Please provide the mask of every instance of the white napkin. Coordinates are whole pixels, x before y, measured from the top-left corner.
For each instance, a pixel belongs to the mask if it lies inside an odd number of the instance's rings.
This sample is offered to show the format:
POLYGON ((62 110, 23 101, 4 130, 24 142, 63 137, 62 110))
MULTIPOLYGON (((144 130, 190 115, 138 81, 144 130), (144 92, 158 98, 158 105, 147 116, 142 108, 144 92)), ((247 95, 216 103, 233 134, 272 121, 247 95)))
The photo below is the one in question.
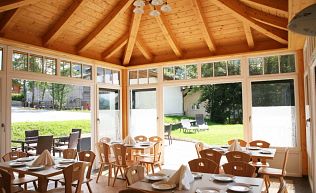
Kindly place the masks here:
POLYGON ((39 166, 43 165, 47 166, 51 166, 55 164, 54 160, 52 156, 48 150, 44 150, 40 156, 39 156, 33 161, 32 166, 39 166))
POLYGON ((134 139, 130 136, 128 135, 124 140, 124 144, 129 145, 135 145, 136 143, 134 139))
POLYGON ((235 139, 233 143, 229 146, 228 151, 242 151, 242 149, 237 139, 235 139))
POLYGON ((179 169, 172 175, 168 181, 168 183, 173 184, 174 184, 178 185, 178 189, 181 190, 189 190, 190 188, 190 182, 191 184, 194 180, 194 178, 191 172, 187 166, 183 165, 181 165, 179 169))

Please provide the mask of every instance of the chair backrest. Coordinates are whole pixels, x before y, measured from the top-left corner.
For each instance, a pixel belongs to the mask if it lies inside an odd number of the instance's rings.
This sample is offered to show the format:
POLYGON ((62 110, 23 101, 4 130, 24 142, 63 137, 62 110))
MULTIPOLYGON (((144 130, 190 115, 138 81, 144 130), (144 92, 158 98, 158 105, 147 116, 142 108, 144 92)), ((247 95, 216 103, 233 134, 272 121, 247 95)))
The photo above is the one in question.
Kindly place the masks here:
POLYGON ((77 156, 77 150, 75 149, 64 149, 62 153, 63 153, 63 158, 66 159, 75 159, 77 156))
POLYGON ((200 151, 204 149, 204 144, 201 142, 197 142, 195 145, 196 151, 199 159, 200 157, 201 159, 200 151))
POLYGON ((160 160, 162 151, 161 150, 162 143, 160 142, 156 142, 154 145, 153 150, 154 162, 159 162, 160 160))
POLYGON ((12 177, 10 173, 4 170, 0 169, 0 192, 3 192, 2 189, 3 191, 4 189, 4 193, 12 193, 11 186, 12 186, 12 182, 11 181, 12 177))
POLYGON ((40 136, 38 137, 38 141, 36 149, 36 155, 40 155, 43 151, 47 149, 50 153, 51 151, 51 150, 53 143, 53 137, 52 135, 50 136, 40 136))
POLYGON ((138 135, 140 136, 135 136, 134 139, 136 142, 143 142, 147 141, 147 137, 142 135, 138 135))
POLYGON ((282 175, 285 176, 286 174, 286 167, 288 159, 290 149, 289 151, 289 148, 287 148, 285 152, 283 163, 282 170, 282 175))
POLYGON ((3 161, 7 162, 8 161, 15 160, 22 157, 27 157, 27 153, 19 151, 12 151, 14 152, 10 152, 6 154, 2 157, 3 161))
POLYGON ((282 181, 281 179, 279 189, 277 193, 287 193, 286 181, 282 178, 282 181))
POLYGON ((196 114, 195 117, 197 126, 198 125, 204 125, 205 123, 204 119, 204 115, 202 114, 196 114))
POLYGON ((248 163, 244 162, 234 161, 236 162, 230 162, 223 165, 224 172, 227 174, 229 174, 237 176, 249 177, 253 177, 255 173, 256 168, 248 163))
POLYGON ((86 178, 89 179, 90 179, 92 169, 94 161, 96 156, 95 153, 89 150, 87 151, 82 151, 78 153, 79 161, 89 162, 88 169, 86 174, 86 178))
POLYGON ((80 134, 77 130, 77 132, 72 132, 69 137, 69 139, 68 148, 73 149, 77 149, 79 138, 80 134))
POLYGON ((123 166, 126 166, 126 158, 127 148, 122 144, 114 144, 112 147, 115 157, 116 161, 116 164, 123 166))
POLYGON ((189 161, 188 163, 191 171, 194 172, 211 173, 216 173, 219 166, 218 164, 211 160, 204 158, 197 158, 199 159, 194 159, 189 161))
POLYGON ((106 143, 110 143, 111 142, 111 138, 107 137, 102 137, 99 141, 99 142, 106 143))
POLYGON ((79 138, 81 138, 82 129, 77 128, 73 128, 71 132, 79 132, 79 138))
POLYGON ((158 136, 153 136, 149 138, 149 141, 152 142, 161 142, 162 140, 162 138, 158 136))
MULTIPOLYGON (((220 165, 220 162, 222 155, 223 154, 215 150, 211 149, 205 149, 200 151, 201 158, 204 158, 209 159, 213 161, 218 165, 220 165)), ((216 173, 219 173, 219 168, 218 166, 216 173)))
POLYGON ((77 181, 76 189, 75 193, 79 193, 81 192, 81 188, 84 176, 85 168, 85 163, 81 162, 77 162, 77 163, 72 164, 67 167, 63 169, 63 171, 65 182, 65 193, 71 193, 72 191, 72 183, 76 181, 77 181))
POLYGON ((262 140, 256 140, 249 142, 249 145, 252 146, 264 148, 269 148, 270 147, 270 143, 267 142, 262 140))
POLYGON ((167 124, 169 125, 165 125, 164 127, 164 131, 166 134, 167 132, 169 136, 172 130, 172 124, 167 124))
POLYGON ((39 130, 25 130, 25 139, 37 139, 37 138, 39 135, 39 130))
POLYGON ((101 142, 97 142, 96 144, 99 156, 100 161, 104 163, 109 163, 110 148, 109 144, 101 142))
POLYGON ((128 168, 125 175, 126 175, 126 177, 128 185, 130 185, 134 183, 143 179, 144 179, 144 171, 145 171, 144 167, 140 166, 132 166, 128 168))
POLYGON ((249 154, 239 151, 230 151, 225 154, 228 161, 228 162, 239 161, 248 163, 251 159, 251 156, 249 154))
MULTIPOLYGON (((246 147, 247 146, 247 142, 241 139, 238 139, 238 141, 241 147, 246 147)), ((236 140, 234 139, 228 141, 228 145, 230 145, 236 140)))
POLYGON ((182 119, 181 122, 181 124, 183 128, 187 128, 187 129, 191 127, 191 124, 189 119, 182 119))
POLYGON ((147 193, 145 192, 140 190, 128 188, 127 189, 121 190, 120 189, 119 193, 147 193))

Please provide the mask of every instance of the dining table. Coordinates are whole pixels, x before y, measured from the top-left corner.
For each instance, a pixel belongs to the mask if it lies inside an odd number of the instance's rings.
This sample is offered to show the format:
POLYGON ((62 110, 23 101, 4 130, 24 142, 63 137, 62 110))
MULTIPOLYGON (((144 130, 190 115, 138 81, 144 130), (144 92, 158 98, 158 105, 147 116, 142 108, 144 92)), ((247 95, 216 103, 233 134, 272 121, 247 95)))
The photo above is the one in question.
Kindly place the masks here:
MULTIPOLYGON (((237 186, 239 185, 250 188, 249 189, 248 193, 261 193, 263 185, 263 179, 261 178, 248 177, 234 176, 232 181, 226 181, 226 182, 215 180, 217 174, 199 173, 194 173, 200 177, 196 179, 190 184, 190 190, 178 190, 178 186, 172 189, 165 190, 161 190, 153 188, 153 183, 156 181, 149 181, 144 179, 128 186, 128 188, 140 190, 150 193, 157 192, 165 192, 172 193, 170 192, 179 193, 195 193, 204 190, 215 190, 221 193, 230 192, 229 189, 233 186, 237 186)), ((169 178, 177 171, 175 170, 164 169, 159 172, 165 175, 169 178)))

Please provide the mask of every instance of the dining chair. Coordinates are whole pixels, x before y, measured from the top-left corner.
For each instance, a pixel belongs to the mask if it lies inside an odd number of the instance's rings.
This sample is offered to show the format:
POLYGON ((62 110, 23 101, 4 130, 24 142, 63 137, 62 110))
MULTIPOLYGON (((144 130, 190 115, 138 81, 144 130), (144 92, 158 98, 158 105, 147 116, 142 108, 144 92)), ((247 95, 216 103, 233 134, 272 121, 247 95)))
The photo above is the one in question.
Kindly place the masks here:
POLYGON ((53 148, 53 155, 55 155, 55 152, 59 152, 59 156, 61 156, 61 152, 62 154, 63 150, 68 149, 77 149, 78 142, 80 134, 79 132, 73 132, 71 133, 70 133, 69 137, 69 141, 67 145, 59 146, 53 148))
MULTIPOLYGON (((200 151, 201 158, 204 158, 209 159, 213 161, 218 165, 220 165, 220 162, 222 155, 223 154, 215 150, 211 149, 205 149, 200 151)), ((217 168, 215 173, 219 173, 220 167, 217 168)))
POLYGON ((128 188, 127 189, 121 190, 120 189, 119 193, 147 193, 145 192, 140 190, 128 188))
MULTIPOLYGON (((241 139, 238 139, 238 141, 241 147, 246 147, 247 146, 247 142, 241 139)), ((228 141, 228 145, 230 145, 236 140, 234 139, 228 141)))
POLYGON ((63 169, 64 181, 65 187, 53 189, 46 192, 47 193, 72 193, 73 191, 74 184, 75 184, 75 188, 74 192, 77 193, 81 193, 81 189, 84 177, 85 170, 86 164, 83 162, 77 162, 73 164, 72 164, 67 167, 63 169))
POLYGON ((154 144, 153 151, 153 155, 145 156, 140 157, 139 159, 139 163, 146 166, 146 169, 147 175, 150 168, 153 174, 155 173, 154 170, 155 166, 158 166, 161 171, 161 152, 162 154, 161 148, 162 144, 161 142, 157 142, 154 144))
POLYGON ((227 174, 233 175, 236 176, 250 177, 254 177, 256 168, 248 163, 244 162, 236 161, 232 162, 229 162, 223 165, 224 172, 227 174))
POLYGON ((269 192, 270 182, 270 176, 273 177, 279 178, 280 182, 283 181, 286 174, 286 167, 288 159, 289 153, 289 149, 288 147, 285 151, 284 158, 283 162, 282 169, 267 167, 263 167, 259 168, 258 173, 262 175, 263 175, 264 181, 265 181, 266 191, 267 193, 269 192))
POLYGON ((133 166, 129 167, 126 171, 125 177, 126 177, 128 185, 130 185, 138 181, 142 181, 140 180, 144 179, 144 171, 145 173, 144 167, 140 166, 133 166))
POLYGON ((89 192, 92 193, 92 191, 89 183, 92 181, 91 174, 94 161, 96 156, 95 153, 89 150, 87 151, 82 151, 78 153, 79 161, 81 161, 89 163, 87 171, 82 183, 87 185, 89 192))
POLYGON ((197 158, 199 159, 195 159, 191 160, 188 162, 191 172, 211 173, 216 173, 217 169, 219 166, 218 164, 211 160, 204 158, 197 158))
POLYGON ((225 155, 227 159, 228 162, 232 162, 237 161, 246 162, 246 163, 250 162, 251 158, 250 154, 244 152, 238 151, 230 151, 225 154, 225 155))
POLYGON ((44 150, 48 150, 50 153, 52 148, 53 142, 53 136, 51 135, 49 136, 40 136, 39 135, 37 144, 36 149, 36 151, 32 150, 27 151, 28 154, 31 155, 40 155, 44 150))
POLYGON ((26 145, 26 151, 30 150, 31 149, 36 149, 38 137, 39 135, 39 130, 25 130, 25 141, 33 141, 31 142, 27 142, 26 145))
POLYGON ((111 157, 110 149, 110 145, 106 143, 102 142, 97 142, 96 145, 98 151, 100 167, 98 173, 97 180, 96 178, 96 183, 98 183, 99 177, 100 177, 105 166, 108 166, 108 172, 109 170, 108 179, 108 185, 110 185, 110 180, 112 176, 112 167, 115 161, 115 158, 113 157, 111 157))
POLYGON ((162 138, 158 136, 151 136, 153 137, 149 137, 149 141, 152 142, 161 142, 162 140, 162 138))
POLYGON ((250 147, 251 146, 263 148, 269 148, 270 147, 270 143, 267 142, 262 140, 256 140, 249 142, 250 147))
POLYGON ((170 125, 165 125, 164 128, 164 137, 167 137, 169 145, 173 144, 172 143, 172 138, 171 134, 172 130, 172 124, 168 124, 170 125))
POLYGON ((286 181, 283 179, 280 183, 280 185, 277 193, 288 193, 286 185, 286 181))
MULTIPOLYGON (((12 184, 13 185, 17 185, 19 186, 24 185, 24 189, 27 190, 27 184, 31 182, 33 183, 34 188, 37 188, 36 181, 38 180, 37 177, 32 176, 28 175, 25 175, 20 173, 16 176, 15 177, 14 172, 10 172, 8 171, 10 174, 12 178, 12 180, 10 180, 12 184)), ((18 151, 13 151, 15 152, 10 152, 6 154, 2 157, 3 161, 6 162, 18 159, 18 158, 27 157, 27 153, 18 151)))
POLYGON ((196 124, 199 128, 199 130, 209 130, 208 126, 204 119, 204 115, 202 114, 196 114, 195 116, 196 124))
POLYGON ((112 147, 115 157, 115 161, 113 165, 114 165, 115 170, 115 174, 112 186, 114 186, 115 182, 117 178, 118 172, 120 170, 122 176, 125 176, 127 168, 134 165, 138 165, 138 162, 133 160, 127 160, 127 147, 122 144, 114 144, 112 147), (122 170, 123 168, 123 172, 122 170))
POLYGON ((202 142, 198 142, 195 144, 195 148, 197 153, 198 158, 201 158, 200 151, 204 149, 204 144, 202 142))
POLYGON ((147 141, 147 137, 143 135, 137 135, 139 136, 135 136, 134 139, 136 142, 143 142, 147 141))
POLYGON ((111 138, 107 137, 102 137, 99 141, 99 142, 106 143, 110 143, 111 142, 111 138))

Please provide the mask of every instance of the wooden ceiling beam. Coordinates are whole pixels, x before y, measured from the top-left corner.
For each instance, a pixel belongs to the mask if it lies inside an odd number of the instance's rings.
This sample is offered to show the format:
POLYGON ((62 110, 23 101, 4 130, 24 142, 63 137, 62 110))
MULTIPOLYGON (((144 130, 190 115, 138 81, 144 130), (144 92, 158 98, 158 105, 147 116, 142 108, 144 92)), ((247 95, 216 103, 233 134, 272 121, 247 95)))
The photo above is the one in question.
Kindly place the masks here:
POLYGON ((261 7, 271 10, 275 10, 282 13, 287 14, 288 14, 288 0, 243 0, 250 4, 259 5, 261 7))
POLYGON ((112 25, 117 18, 126 11, 128 7, 132 4, 134 0, 120 0, 118 4, 114 7, 112 11, 108 14, 106 16, 98 25, 98 26, 89 33, 76 47, 77 47, 77 52, 80 53, 84 51, 92 45, 95 41, 97 36, 103 31, 112 25))
POLYGON ((43 37, 43 42, 44 46, 47 46, 59 35, 63 26, 67 25, 67 24, 72 16, 73 16, 75 12, 79 7, 82 4, 83 0, 74 0, 71 5, 67 8, 63 14, 52 27, 48 29, 48 30, 43 37))
POLYGON ((14 9, 7 11, 2 14, 4 14, 0 22, 0 34, 4 33, 6 28, 7 28, 9 23, 13 20, 14 16, 16 16, 18 11, 18 8, 14 9))
POLYGON ((153 57, 152 53, 149 50, 145 45, 145 44, 141 38, 140 39, 139 34, 136 40, 136 46, 148 61, 152 61, 153 57))
POLYGON ((287 44, 288 42, 287 31, 281 30, 255 20, 247 15, 247 8, 244 4, 239 1, 223 0, 213 0, 212 3, 216 5, 222 9, 230 12, 235 17, 241 21, 247 23, 249 26, 265 35, 283 44, 287 44))
POLYGON ((252 49, 254 48, 254 42, 250 26, 248 24, 244 22, 243 23, 244 29, 248 45, 249 48, 252 49))
POLYGON ((109 59, 116 53, 126 45, 128 40, 128 33, 126 33, 126 34, 119 38, 119 40, 112 45, 106 50, 102 53, 102 58, 107 59, 109 59))
POLYGON ((143 14, 133 14, 133 17, 129 34, 128 42, 126 47, 125 50, 123 62, 123 65, 127 65, 130 61, 135 44, 137 36, 137 35, 139 28, 142 15, 143 14))
POLYGON ((40 1, 41 0, 4 0, 0 1, 0 13, 3 12, 14 9, 24 6, 30 5, 36 3, 40 1))
POLYGON ((178 44, 176 41, 174 34, 172 32, 169 24, 164 16, 164 15, 161 14, 160 16, 156 16, 155 18, 159 26, 162 31, 163 34, 173 51, 176 55, 178 57, 182 57, 183 53, 178 44))
POLYGON ((199 27, 200 27, 202 31, 203 37, 211 53, 214 53, 216 51, 215 42, 207 27, 207 23, 205 17, 202 13, 202 6, 199 0, 192 0, 193 6, 195 11, 198 18, 199 27))

